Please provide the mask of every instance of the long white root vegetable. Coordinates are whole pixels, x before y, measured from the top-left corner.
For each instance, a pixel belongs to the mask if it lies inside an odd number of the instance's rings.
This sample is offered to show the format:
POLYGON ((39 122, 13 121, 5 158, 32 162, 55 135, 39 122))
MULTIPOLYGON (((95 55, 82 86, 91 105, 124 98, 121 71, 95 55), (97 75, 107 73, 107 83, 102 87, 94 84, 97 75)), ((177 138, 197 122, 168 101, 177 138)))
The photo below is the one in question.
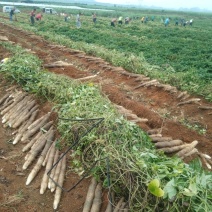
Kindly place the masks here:
POLYGON ((29 119, 30 116, 31 118, 32 113, 38 109, 38 105, 33 106, 30 110, 30 107, 20 116, 18 120, 15 120, 12 124, 11 122, 11 127, 13 128, 17 128, 23 123, 29 119))
POLYGON ((97 182, 95 178, 92 178, 91 182, 89 186, 86 198, 83 209, 83 212, 90 212, 91 207, 92 205, 95 192, 96 186, 97 186, 97 182))
POLYGON ((195 147, 194 149, 193 149, 181 157, 181 159, 183 159, 192 155, 199 152, 198 151, 195 147))
POLYGON ((50 188, 51 192, 54 192, 56 188, 56 184, 54 182, 58 182, 59 176, 61 170, 62 164, 62 160, 60 160, 58 164, 53 168, 55 169, 54 176, 53 177, 54 183, 51 179, 48 180, 52 181, 51 186, 51 190, 50 188))
POLYGON ((157 142, 155 145, 156 148, 170 147, 174 146, 178 146, 184 143, 183 142, 182 140, 171 140, 171 141, 157 142))
POLYGON ((38 131, 39 131, 39 130, 48 120, 50 116, 50 113, 49 113, 45 115, 44 115, 42 120, 34 126, 33 124, 28 127, 28 131, 26 133, 22 138, 21 141, 24 141, 28 139, 32 136, 38 131), (33 129, 32 127, 33 125, 33 129))
MULTIPOLYGON (((58 181, 58 185, 62 187, 64 182, 65 177, 66 163, 66 156, 64 156, 62 160, 62 163, 60 175, 58 181)), ((57 209, 61 198, 62 190, 61 188, 57 186, 55 194, 53 206, 54 210, 56 210, 57 209)))
POLYGON ((102 198, 102 187, 101 183, 98 183, 95 190, 95 195, 94 197, 92 206, 90 212, 99 212, 101 208, 102 201, 101 196, 102 198))
POLYGON ((4 95, 0 100, 0 105, 4 103, 7 98, 9 97, 10 93, 8 93, 4 95))
POLYGON ((200 153, 199 155, 202 161, 207 167, 207 168, 211 170, 212 167, 211 166, 208 162, 208 160, 205 160, 207 159, 203 156, 204 155, 200 153))
POLYGON ((37 115, 39 111, 40 110, 38 110, 34 111, 31 115, 31 116, 27 122, 21 127, 20 127, 16 136, 14 139, 13 143, 14 145, 18 143, 21 139, 23 135, 23 134, 26 130, 29 125, 33 122, 37 115))
POLYGON ((52 141, 51 140, 47 140, 47 141, 43 150, 41 153, 41 154, 36 164, 30 173, 27 179, 26 184, 27 185, 29 185, 35 177, 40 170, 42 166, 42 164, 49 149, 52 143, 52 141))
POLYGON ((177 156, 181 158, 181 157, 185 157, 183 156, 194 149, 194 148, 198 143, 198 141, 194 140, 196 141, 194 141, 188 145, 188 146, 177 153, 176 154, 177 156))
POLYGON ((157 129, 152 129, 147 131, 147 132, 149 135, 156 134, 160 134, 162 130, 161 129, 161 128, 157 129))
POLYGON ((184 149, 190 145, 188 144, 184 144, 179 146, 168 147, 157 149, 160 151, 164 151, 166 153, 171 153, 179 151, 183 149, 184 149))
POLYGON ((46 167, 45 172, 42 179, 40 190, 40 194, 44 194, 44 192, 45 192, 48 185, 48 176, 47 174, 51 168, 53 164, 53 162, 55 151, 55 146, 52 146, 51 151, 50 151, 46 167))
POLYGON ((28 157, 23 166, 23 168, 24 170, 28 168, 28 167, 33 161, 36 157, 42 150, 48 140, 53 140, 54 134, 54 132, 51 128, 47 133, 42 136, 42 138, 38 144, 32 149, 30 151, 29 157, 28 157))
POLYGON ((150 139, 151 138, 153 142, 162 142, 169 141, 173 140, 172 137, 162 137, 154 136, 150 135, 150 139))
MULTIPOLYGON (((53 189, 55 184, 51 179, 54 179, 54 176, 56 169, 57 166, 55 166, 52 170, 50 174, 51 180, 49 177, 48 186, 48 187, 50 190, 53 189)), ((54 165, 57 161, 59 157, 59 150, 56 150, 54 157, 53 164, 54 165)))
POLYGON ((200 106, 197 108, 204 110, 212 110, 212 107, 210 106, 200 106))
POLYGON ((52 143, 52 144, 49 149, 42 164, 42 166, 45 166, 47 162, 51 149, 53 146, 54 145, 55 147, 55 143, 52 143))
POLYGON ((122 197, 119 201, 114 210, 114 212, 118 212, 123 202, 124 202, 124 198, 122 197))
POLYGON ((199 102, 201 99, 197 98, 192 98, 192 99, 182 102, 178 103, 177 106, 186 104, 195 103, 199 102))

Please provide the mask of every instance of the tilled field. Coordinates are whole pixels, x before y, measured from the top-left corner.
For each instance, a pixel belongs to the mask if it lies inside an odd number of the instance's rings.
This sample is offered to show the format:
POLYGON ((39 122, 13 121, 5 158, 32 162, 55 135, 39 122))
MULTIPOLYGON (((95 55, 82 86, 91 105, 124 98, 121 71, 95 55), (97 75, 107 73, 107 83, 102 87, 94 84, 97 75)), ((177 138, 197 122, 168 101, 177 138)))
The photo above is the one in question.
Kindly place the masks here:
MULTIPOLYGON (((165 137, 171 137, 175 140, 181 140, 187 143, 198 140, 197 150, 212 156, 212 148, 211 144, 212 138, 212 133, 211 110, 201 109, 205 106, 212 107, 212 104, 199 97, 187 95, 168 85, 164 85, 155 80, 154 81, 142 75, 132 74, 128 72, 120 67, 114 67, 100 58, 93 57, 82 52, 51 43, 36 35, 23 31, 12 26, 0 23, 0 36, 7 36, 8 40, 25 48, 43 60, 43 67, 49 71, 58 74, 66 75, 73 79, 84 81, 90 81, 101 84, 102 92, 115 104, 121 106, 128 110, 138 118, 137 124, 145 131, 157 128, 161 129, 160 133, 165 137), (202 135, 180 123, 185 120, 191 125, 197 125, 207 131, 202 135), (149 120, 144 122, 139 120, 139 118, 149 120)), ((0 129, 1 141, 0 148, 1 164, 0 183, 1 194, 0 199, 2 203, 6 203, 12 197, 16 196, 20 202, 14 201, 15 206, 12 204, 0 204, 2 211, 12 211, 14 207, 18 211, 52 211, 53 196, 49 193, 42 195, 39 194, 39 177, 29 187, 24 186, 28 174, 23 173, 21 169, 24 159, 24 155, 19 153, 18 146, 13 146, 6 142, 12 138, 10 129, 5 128, 1 125, 0 129)), ((58 211, 82 211, 82 207, 90 181, 86 178, 73 192, 64 194, 58 211), (73 208, 70 210, 69 201, 73 208)), ((6 50, 1 48, 0 53, 2 59, 11 55, 6 50)), ((1 80, 1 97, 5 94, 7 85, 1 80)), ((71 177, 66 180, 66 185, 70 184, 78 178, 71 177)), ((42 107, 44 112, 48 112, 47 107, 42 107)), ((187 157, 186 161, 192 160, 192 157, 187 157)), ((131 115, 125 118, 133 119, 131 115)))

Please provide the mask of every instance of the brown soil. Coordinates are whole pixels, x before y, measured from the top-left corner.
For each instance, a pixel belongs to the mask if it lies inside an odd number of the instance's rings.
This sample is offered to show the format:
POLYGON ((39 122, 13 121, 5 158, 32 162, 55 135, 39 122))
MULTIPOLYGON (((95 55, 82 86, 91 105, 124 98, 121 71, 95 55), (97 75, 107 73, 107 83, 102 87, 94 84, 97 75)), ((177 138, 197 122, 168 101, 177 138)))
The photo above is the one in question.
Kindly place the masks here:
MULTIPOLYGON (((177 97, 180 92, 172 93, 155 86, 143 87, 134 89, 142 83, 139 80, 139 75, 132 75, 124 70, 120 67, 114 67, 103 60, 99 58, 95 58, 82 52, 56 45, 49 42, 40 37, 21 30, 9 25, 4 25, 0 22, 0 35, 5 35, 11 41, 22 46, 24 48, 29 49, 36 54, 39 58, 43 60, 43 65, 52 63, 60 60, 66 62, 73 64, 73 66, 48 68, 48 71, 68 76, 73 79, 77 79, 89 76, 98 75, 88 80, 100 85, 104 94, 114 103, 122 106, 131 111, 139 117, 148 119, 148 123, 137 123, 144 131, 156 128, 162 128, 162 136, 170 136, 174 139, 180 139, 188 143, 196 140, 200 141, 197 147, 199 151, 207 154, 212 155, 212 131, 211 110, 203 110, 198 108, 200 104, 203 105, 212 106, 212 104, 199 97, 191 97, 202 99, 198 105, 194 103, 177 106, 180 101, 177 97), (187 120, 192 125, 196 124, 206 129, 206 133, 202 135, 195 131, 181 124, 179 120, 187 120)), ((13 206, 18 211, 52 211, 53 196, 48 192, 43 195, 39 195, 39 184, 41 176, 38 176, 31 186, 25 186, 27 174, 23 172, 20 168, 23 164, 24 156, 19 154, 20 147, 12 145, 6 141, 11 140, 11 131, 0 126, 0 158, 1 162, 0 173, 0 211, 13 211, 13 206), (4 204, 9 197, 14 196, 22 196, 14 204, 4 204), (8 160, 11 155, 15 156, 8 160)), ((82 206, 85 198, 89 183, 89 179, 85 179, 78 187, 69 193, 64 193, 60 204, 59 211, 69 212, 82 211, 82 206)), ((65 186, 70 187, 72 183, 77 181, 78 177, 70 175, 65 182, 65 186)), ((10 56, 5 49, 0 48, 0 59, 10 56)), ((3 86, 1 90, 0 97, 4 95, 5 83, 2 81, 3 86)), ((107 201, 106 192, 104 195, 105 203, 102 209, 103 212, 107 201)))

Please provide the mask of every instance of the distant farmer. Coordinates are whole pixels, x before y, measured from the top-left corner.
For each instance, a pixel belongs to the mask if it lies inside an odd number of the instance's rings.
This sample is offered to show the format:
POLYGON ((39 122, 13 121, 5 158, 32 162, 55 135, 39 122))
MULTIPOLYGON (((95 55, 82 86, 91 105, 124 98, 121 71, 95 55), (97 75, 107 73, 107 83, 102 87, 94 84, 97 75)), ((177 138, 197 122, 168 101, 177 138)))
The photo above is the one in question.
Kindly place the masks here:
POLYGON ((35 18, 37 21, 41 21, 42 15, 43 14, 39 13, 35 16, 35 18))
POLYGON ((95 13, 92 14, 93 23, 96 24, 96 22, 97 18, 95 13))
POLYGON ((170 21, 169 18, 166 18, 164 23, 166 28, 166 25, 167 27, 170 21))
POLYGON ((179 22, 177 18, 175 21, 175 26, 179 26, 178 25, 179 22))
POLYGON ((142 23, 144 23, 145 17, 142 17, 141 20, 142 23))
POLYGON ((117 21, 116 17, 115 19, 114 17, 111 21, 111 26, 115 27, 115 24, 117 21))
POLYGON ((35 19, 34 21, 36 9, 33 9, 30 14, 30 20, 32 25, 34 25, 35 19))
POLYGON ((76 17, 76 27, 79 28, 81 27, 81 22, 80 17, 81 13, 78 13, 76 17))
POLYGON ((129 24, 130 19, 131 18, 127 17, 125 19, 125 24, 129 24))
POLYGON ((68 20, 68 14, 65 13, 64 16, 64 21, 67 22, 68 20))
POLYGON ((123 17, 121 15, 118 19, 118 24, 122 24, 123 22, 122 21, 123 17))
POLYGON ((13 8, 12 10, 11 8, 10 15, 10 21, 13 21, 13 16, 15 12, 15 8, 13 8))
POLYGON ((189 24, 191 27, 193 23, 193 19, 192 18, 189 22, 189 24))

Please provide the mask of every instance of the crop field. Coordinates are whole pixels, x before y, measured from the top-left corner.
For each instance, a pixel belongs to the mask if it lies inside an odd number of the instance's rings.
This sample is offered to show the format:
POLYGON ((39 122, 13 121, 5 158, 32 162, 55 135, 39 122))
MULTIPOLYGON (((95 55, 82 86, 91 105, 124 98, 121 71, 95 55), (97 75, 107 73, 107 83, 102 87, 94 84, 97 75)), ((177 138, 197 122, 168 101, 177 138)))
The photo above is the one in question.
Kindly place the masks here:
MULTIPOLYGON (((138 13, 122 12, 118 12, 110 14, 97 14, 97 23, 93 24, 91 16, 91 12, 86 12, 81 16, 82 26, 78 31, 75 25, 75 14, 70 11, 70 18, 66 23, 63 17, 45 15, 40 23, 36 23, 36 26, 29 29, 35 31, 40 34, 51 39, 59 39, 61 44, 69 45, 82 50, 90 54, 102 57, 117 66, 121 66, 132 72, 143 73, 150 76, 159 78, 164 82, 169 83, 182 90, 188 90, 193 93, 200 95, 211 101, 212 86, 211 84, 212 80, 211 73, 212 68, 211 57, 211 45, 212 39, 210 35, 212 31, 210 23, 210 14, 191 14, 168 12, 166 14, 157 12, 156 14, 152 13, 146 14, 143 10, 138 13), (116 22, 116 27, 110 27, 111 18, 119 15, 132 17, 132 21, 127 25, 118 25, 116 22), (180 19, 188 20, 193 19, 194 23, 192 27, 188 26, 184 27, 180 25, 180 19), (169 16, 171 20, 169 26, 165 27, 161 19, 164 19, 169 16), (141 23, 141 16, 149 16, 149 21, 146 23, 141 23), (149 69, 140 65, 144 60, 148 65, 149 69), (175 26, 175 19, 179 19, 179 25, 175 26), (153 14, 154 16, 154 21, 150 21, 153 14), (138 17, 138 19, 133 19, 133 17, 138 17), (109 15, 109 17, 104 16, 109 15)), ((21 15, 19 24, 28 29, 29 20, 24 20, 23 15, 21 15)))
POLYGON ((212 100, 212 58, 210 14, 205 14, 164 11, 152 11, 118 8, 113 12, 97 11, 97 24, 92 23, 91 11, 85 9, 81 17, 82 26, 77 30, 75 20, 76 10, 65 11, 71 16, 66 23, 63 16, 44 14, 43 18, 32 26, 29 21, 29 9, 25 8, 21 14, 16 15, 16 21, 10 22, 7 14, 0 13, 0 59, 9 58, 0 63, 0 115, 2 122, 0 129, 0 155, 5 172, 0 179, 0 192, 0 210, 33 211, 52 211, 52 201, 54 210, 75 212, 82 211, 149 211, 183 211, 212 211, 212 178, 211 171, 212 159, 212 124, 211 120, 212 100), (111 19, 120 16, 133 18, 129 24, 110 26, 111 19), (176 18, 194 19, 193 26, 175 26, 176 18), (160 19, 170 17, 170 23, 166 28, 160 19), (149 20, 146 24, 141 22, 141 16, 148 16, 149 20), (65 192, 66 188, 71 188, 71 192, 65 192), (47 175, 54 179, 56 186, 47 175), (154 22, 150 19, 154 14, 154 22), (61 187, 65 188, 62 193, 61 187))

